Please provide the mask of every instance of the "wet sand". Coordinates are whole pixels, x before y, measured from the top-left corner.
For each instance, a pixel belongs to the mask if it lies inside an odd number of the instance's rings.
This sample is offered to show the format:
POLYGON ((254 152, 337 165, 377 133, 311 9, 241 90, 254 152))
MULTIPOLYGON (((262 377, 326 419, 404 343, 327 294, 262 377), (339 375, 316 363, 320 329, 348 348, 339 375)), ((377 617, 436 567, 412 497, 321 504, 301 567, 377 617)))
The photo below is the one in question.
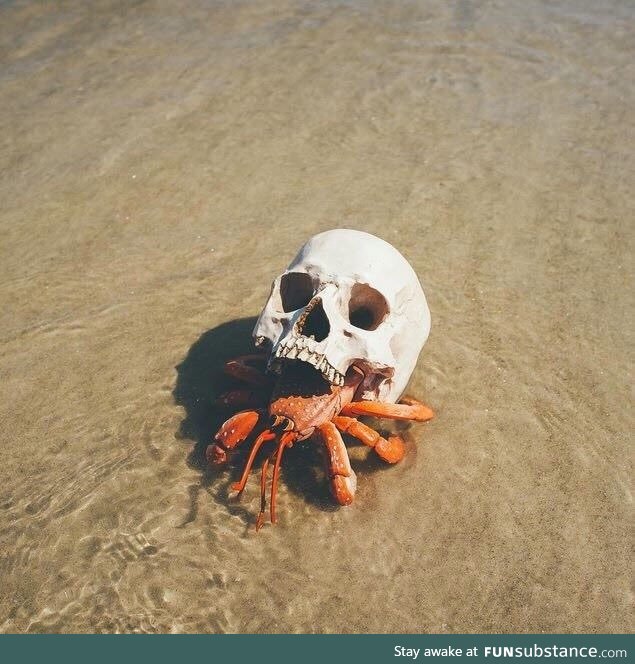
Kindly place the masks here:
POLYGON ((635 10, 630 2, 438 2, 415 3, 309 2, 164 3, 3 2, 0 6, 0 414, 3 448, 0 481, 0 630, 4 632, 164 631, 183 632, 603 632, 632 631, 632 416, 630 388, 633 344, 633 226, 635 10), (350 509, 332 506, 313 447, 294 447, 285 462, 279 499, 280 524, 254 533, 259 484, 254 477, 241 502, 227 500, 228 485, 239 467, 218 475, 206 469, 202 455, 220 417, 211 407, 221 361, 244 348, 273 279, 309 235, 337 226, 365 230, 389 240, 407 256, 421 278, 432 311, 432 331, 408 390, 436 408, 435 421, 406 428, 408 457, 388 469, 359 446, 350 448, 360 488, 350 509))

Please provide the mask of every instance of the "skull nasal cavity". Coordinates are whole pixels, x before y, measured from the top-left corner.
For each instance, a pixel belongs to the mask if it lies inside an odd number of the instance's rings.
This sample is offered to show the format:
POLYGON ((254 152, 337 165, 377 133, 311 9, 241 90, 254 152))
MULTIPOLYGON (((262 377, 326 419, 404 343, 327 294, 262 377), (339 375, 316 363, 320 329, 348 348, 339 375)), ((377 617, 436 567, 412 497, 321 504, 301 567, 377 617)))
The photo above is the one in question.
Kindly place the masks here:
POLYGON ((300 331, 302 335, 308 337, 313 336, 317 342, 321 341, 327 337, 330 331, 330 326, 329 321, 323 309, 322 303, 319 299, 304 320, 300 331))

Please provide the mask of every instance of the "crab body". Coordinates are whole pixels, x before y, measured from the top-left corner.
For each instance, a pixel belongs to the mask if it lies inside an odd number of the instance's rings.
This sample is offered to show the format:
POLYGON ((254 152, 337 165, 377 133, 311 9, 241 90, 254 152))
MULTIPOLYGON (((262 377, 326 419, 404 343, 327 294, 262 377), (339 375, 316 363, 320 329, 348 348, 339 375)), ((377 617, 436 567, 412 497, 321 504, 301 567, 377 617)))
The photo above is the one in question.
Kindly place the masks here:
POLYGON ((331 385, 309 367, 299 367, 294 371, 284 372, 275 383, 269 408, 269 413, 272 419, 286 425, 290 430, 297 434, 299 441, 308 438, 323 424, 330 421, 341 412, 342 408, 352 401, 356 389, 362 377, 354 372, 344 385, 331 385))

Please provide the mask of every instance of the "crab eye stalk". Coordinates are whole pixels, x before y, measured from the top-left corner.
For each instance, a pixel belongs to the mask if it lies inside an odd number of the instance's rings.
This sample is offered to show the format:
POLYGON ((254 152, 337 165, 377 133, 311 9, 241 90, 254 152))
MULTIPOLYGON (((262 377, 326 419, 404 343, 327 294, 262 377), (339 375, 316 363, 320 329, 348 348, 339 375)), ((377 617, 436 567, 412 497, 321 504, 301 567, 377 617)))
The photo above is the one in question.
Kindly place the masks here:
POLYGON ((314 292, 311 278, 308 274, 299 272, 289 272, 282 275, 280 283, 280 295, 282 307, 284 312, 290 312, 295 311, 307 305, 313 297, 314 292))
POLYGON ((389 311, 389 307, 387 301, 381 293, 367 284, 358 283, 353 286, 349 303, 349 320, 352 325, 358 328, 370 331, 375 330, 385 318, 389 311))

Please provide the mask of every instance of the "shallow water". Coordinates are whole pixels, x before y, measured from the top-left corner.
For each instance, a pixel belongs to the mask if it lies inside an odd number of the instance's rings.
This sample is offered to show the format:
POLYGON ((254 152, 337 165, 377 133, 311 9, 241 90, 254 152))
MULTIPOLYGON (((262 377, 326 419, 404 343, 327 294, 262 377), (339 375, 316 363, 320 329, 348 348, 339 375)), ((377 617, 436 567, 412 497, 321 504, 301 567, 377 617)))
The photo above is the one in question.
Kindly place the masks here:
POLYGON ((0 631, 420 632, 631 631, 632 453, 627 434, 633 427, 629 383, 633 344, 632 250, 635 11, 631 2, 266 2, 190 3, 182 10, 167 2, 3 2, 0 6, 0 411, 4 452, 0 473, 0 631), (409 390, 436 408, 436 420, 406 429, 408 457, 389 469, 357 447, 351 449, 360 489, 352 508, 332 506, 312 447, 293 448, 285 461, 279 500, 280 524, 254 533, 259 491, 255 477, 240 504, 227 499, 229 474, 206 471, 201 455, 219 419, 210 406, 220 361, 243 348, 273 279, 309 235, 338 225, 376 233, 400 248, 421 276, 433 316, 432 331, 409 390))

